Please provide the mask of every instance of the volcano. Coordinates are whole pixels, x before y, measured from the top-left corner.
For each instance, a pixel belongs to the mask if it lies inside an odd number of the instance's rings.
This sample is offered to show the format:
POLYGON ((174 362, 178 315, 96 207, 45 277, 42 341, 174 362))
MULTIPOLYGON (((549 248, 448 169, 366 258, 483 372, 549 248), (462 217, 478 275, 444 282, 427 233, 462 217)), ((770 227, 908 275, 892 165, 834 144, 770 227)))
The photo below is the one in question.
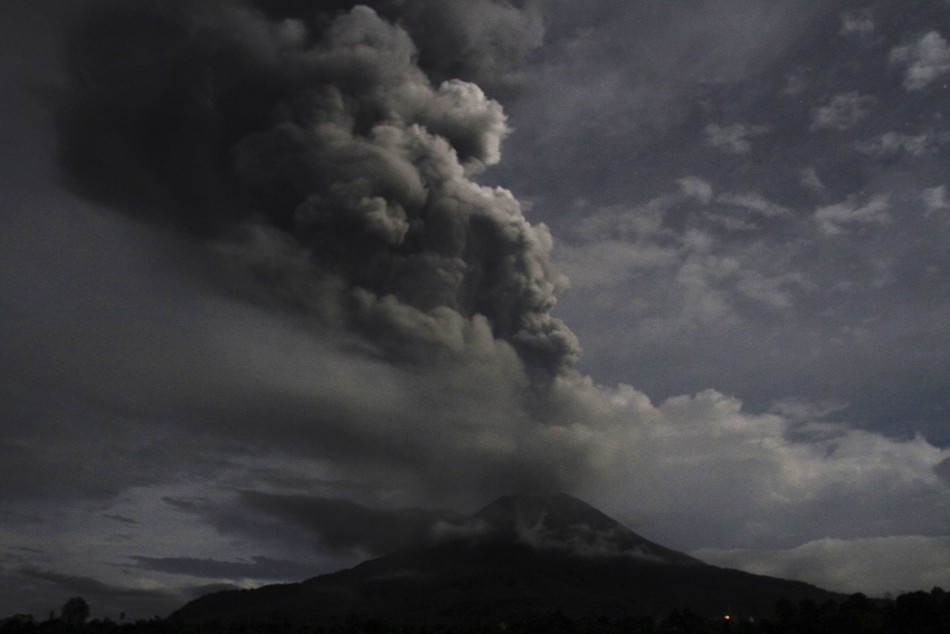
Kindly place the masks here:
POLYGON ((750 616, 771 614, 778 599, 825 601, 844 597, 807 584, 713 566, 650 541, 582 501, 564 493, 511 495, 495 500, 462 523, 443 527, 441 539, 364 562, 352 568, 291 584, 270 585, 252 590, 225 591, 199 597, 171 616, 188 623, 242 623, 271 621, 331 625, 343 623, 352 617, 407 624, 457 624, 483 622, 516 622, 556 612, 571 618, 659 618, 676 609, 688 609, 705 617, 736 613, 750 616))

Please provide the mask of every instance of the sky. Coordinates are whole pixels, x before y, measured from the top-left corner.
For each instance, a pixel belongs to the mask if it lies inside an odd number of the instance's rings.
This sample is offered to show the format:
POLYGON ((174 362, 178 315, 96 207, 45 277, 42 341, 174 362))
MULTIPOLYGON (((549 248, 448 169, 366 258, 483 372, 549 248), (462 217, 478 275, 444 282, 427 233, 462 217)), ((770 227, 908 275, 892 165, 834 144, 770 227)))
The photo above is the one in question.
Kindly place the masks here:
POLYGON ((465 528, 464 516, 503 494, 542 487, 575 494, 654 541, 713 563, 871 595, 950 586, 950 121, 950 3, 939 1, 615 2, 607 0, 377 0, 360 6, 344 0, 124 1, 13 0, 0 4, 0 297, 0 614, 47 614, 73 596, 85 596, 95 616, 162 616, 208 590, 300 580, 465 528))

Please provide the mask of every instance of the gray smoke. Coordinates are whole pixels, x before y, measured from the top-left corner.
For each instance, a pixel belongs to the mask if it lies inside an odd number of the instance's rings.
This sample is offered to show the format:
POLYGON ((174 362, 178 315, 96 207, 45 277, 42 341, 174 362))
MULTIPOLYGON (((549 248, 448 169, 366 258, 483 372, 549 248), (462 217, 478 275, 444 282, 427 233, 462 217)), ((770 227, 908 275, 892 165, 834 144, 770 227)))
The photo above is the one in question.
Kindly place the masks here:
POLYGON ((565 281, 550 264, 551 238, 545 226, 529 224, 510 191, 478 185, 471 177, 500 159, 500 145, 508 130, 503 109, 474 83, 450 77, 453 70, 470 77, 491 76, 504 82, 513 63, 537 45, 541 32, 536 13, 504 2, 377 2, 379 10, 408 27, 396 25, 365 5, 341 12, 346 3, 260 2, 151 0, 94 3, 75 30, 67 51, 69 86, 59 114, 61 163, 73 189, 89 199, 153 223, 175 227, 207 245, 242 288, 260 300, 302 308, 326 325, 341 326, 363 335, 399 358, 426 358, 446 352, 466 356, 486 342, 512 347, 537 385, 572 369, 580 349, 570 329, 549 314, 565 281), (426 42, 421 54, 405 28, 426 42))
MULTIPOLYGON (((406 30, 416 46, 419 65, 434 82, 457 78, 475 83, 490 93, 506 92, 517 87, 522 79, 521 69, 529 55, 542 44, 544 29, 538 0, 384 0, 367 0, 360 3, 372 8, 380 15, 406 30)), ((353 8, 353 0, 254 0, 254 4, 273 19, 301 18, 318 27, 330 23, 334 15, 353 8)))

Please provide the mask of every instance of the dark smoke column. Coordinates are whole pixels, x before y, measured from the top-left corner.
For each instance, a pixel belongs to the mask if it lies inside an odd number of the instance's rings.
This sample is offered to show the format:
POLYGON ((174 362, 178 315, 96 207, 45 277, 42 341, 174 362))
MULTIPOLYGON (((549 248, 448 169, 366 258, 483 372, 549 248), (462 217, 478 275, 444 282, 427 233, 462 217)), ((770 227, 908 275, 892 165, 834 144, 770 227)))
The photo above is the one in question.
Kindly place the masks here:
POLYGON ((94 201, 152 223, 173 226, 207 245, 241 286, 259 299, 304 308, 328 327, 343 327, 362 334, 400 358, 426 358, 433 354, 467 355, 489 342, 514 349, 537 385, 572 369, 579 351, 575 337, 563 323, 549 315, 565 282, 550 264, 551 239, 546 227, 529 225, 509 191, 477 185, 470 176, 500 159, 499 146, 508 131, 502 107, 474 84, 452 78, 434 86, 416 63, 416 49, 408 34, 364 5, 326 19, 299 20, 227 1, 151 0, 97 3, 76 28, 68 49, 69 88, 60 113, 61 162, 74 190, 94 201))

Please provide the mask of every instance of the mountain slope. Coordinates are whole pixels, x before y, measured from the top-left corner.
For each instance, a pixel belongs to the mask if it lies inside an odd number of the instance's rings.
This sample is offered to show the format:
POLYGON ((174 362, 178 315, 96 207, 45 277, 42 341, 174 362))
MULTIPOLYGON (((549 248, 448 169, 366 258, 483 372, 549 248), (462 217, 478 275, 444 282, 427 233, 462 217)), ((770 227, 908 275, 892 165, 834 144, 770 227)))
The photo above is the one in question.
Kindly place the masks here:
POLYGON ((474 515, 467 536, 424 547, 413 548, 362 563, 356 567, 293 584, 267 586, 254 590, 220 592, 193 600, 172 616, 187 622, 286 620, 315 623, 342 623, 349 615, 410 623, 463 623, 484 620, 515 621, 558 610, 571 617, 665 616, 672 608, 687 608, 704 615, 718 615, 730 611, 751 614, 769 614, 778 599, 823 601, 837 596, 809 585, 715 567, 648 541, 581 501, 561 493, 552 496, 524 495, 501 497, 474 515))
POLYGON ((546 495, 524 493, 499 498, 474 514, 474 519, 487 525, 494 537, 524 542, 537 548, 564 550, 578 555, 595 557, 624 556, 666 563, 690 565, 703 563, 698 560, 645 539, 610 517, 584 502, 565 493, 546 495))

